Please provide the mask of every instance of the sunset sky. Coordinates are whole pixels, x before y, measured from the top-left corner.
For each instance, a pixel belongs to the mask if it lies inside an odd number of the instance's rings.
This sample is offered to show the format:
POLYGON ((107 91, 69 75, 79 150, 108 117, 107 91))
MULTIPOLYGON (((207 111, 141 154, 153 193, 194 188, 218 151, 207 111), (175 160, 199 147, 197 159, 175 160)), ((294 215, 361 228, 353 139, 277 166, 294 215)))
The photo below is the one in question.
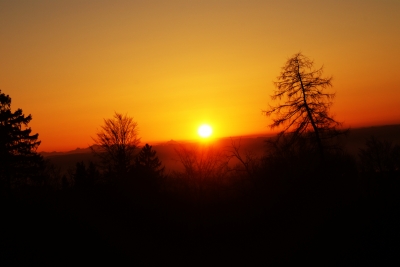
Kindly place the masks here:
POLYGON ((21 108, 26 115, 31 114, 33 118, 30 124, 33 133, 38 133, 42 143, 38 151, 65 151, 89 146, 103 122, 103 118, 111 118, 115 112, 127 114, 137 122, 142 141, 151 143, 170 140, 185 140, 198 138, 197 129, 203 122, 213 126, 213 137, 219 137, 269 133, 270 118, 263 116, 261 111, 268 108, 274 88, 273 83, 288 58, 299 51, 314 60, 316 68, 324 65, 324 76, 333 76, 332 90, 336 95, 331 111, 335 118, 349 127, 400 123, 400 0, 297 1, 237 0, 100 1, 70 0, 60 1, 46 0, 0 0, 0 90, 12 98, 12 109, 21 108))

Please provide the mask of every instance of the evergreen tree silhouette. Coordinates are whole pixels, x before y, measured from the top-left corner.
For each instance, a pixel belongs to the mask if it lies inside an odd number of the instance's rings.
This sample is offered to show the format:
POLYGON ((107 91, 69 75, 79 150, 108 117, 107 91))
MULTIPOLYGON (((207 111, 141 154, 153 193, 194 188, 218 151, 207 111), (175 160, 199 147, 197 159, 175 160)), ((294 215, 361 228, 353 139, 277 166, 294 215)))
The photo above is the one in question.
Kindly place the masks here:
POLYGON ((31 115, 25 116, 22 110, 18 109, 14 112, 11 111, 11 98, 0 91, 0 180, 3 187, 9 188, 23 184, 37 182, 38 177, 40 177, 39 171, 44 165, 43 158, 35 152, 41 142, 37 140, 38 138, 38 134, 31 135, 31 129, 28 125, 32 118, 31 115))
POLYGON ((161 177, 163 174, 165 168, 166 167, 162 166, 162 163, 156 155, 156 151, 151 148, 153 147, 147 144, 141 149, 141 150, 136 159, 135 162, 136 167, 139 173, 146 176, 157 177, 161 177))

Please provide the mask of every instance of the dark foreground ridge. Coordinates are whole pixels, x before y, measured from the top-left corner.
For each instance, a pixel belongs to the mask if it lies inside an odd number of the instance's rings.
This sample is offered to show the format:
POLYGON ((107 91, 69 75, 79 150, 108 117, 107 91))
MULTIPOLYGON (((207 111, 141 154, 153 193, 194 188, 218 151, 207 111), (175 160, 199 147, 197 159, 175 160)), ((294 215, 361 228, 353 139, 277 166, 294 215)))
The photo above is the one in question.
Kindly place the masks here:
POLYGON ((11 192, 3 192, 1 202, 3 233, 1 240, 1 261, 3 266, 16 265, 51 265, 83 263, 104 263, 113 264, 130 263, 143 265, 186 264, 258 264, 317 263, 325 265, 387 265, 397 261, 400 236, 398 228, 400 221, 399 174, 370 175, 363 177, 310 173, 306 176, 302 175, 267 179, 239 180, 226 186, 215 182, 205 182, 199 187, 176 181, 164 181, 155 186, 139 180, 123 181, 113 185, 100 185, 85 189, 74 188, 61 191, 47 190, 43 188, 24 188, 11 192))

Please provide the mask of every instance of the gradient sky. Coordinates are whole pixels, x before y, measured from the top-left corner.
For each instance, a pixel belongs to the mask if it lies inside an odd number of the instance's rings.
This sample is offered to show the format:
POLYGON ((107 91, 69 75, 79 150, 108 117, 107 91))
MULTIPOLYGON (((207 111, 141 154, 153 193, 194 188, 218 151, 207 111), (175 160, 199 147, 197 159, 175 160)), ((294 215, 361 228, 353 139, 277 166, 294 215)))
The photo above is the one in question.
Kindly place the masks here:
POLYGON ((38 151, 69 150, 90 145, 105 118, 111 118, 115 112, 126 113, 138 123, 140 136, 143 142, 192 139, 197 137, 197 127, 203 122, 213 126, 215 137, 268 133, 271 120, 262 115, 261 110, 268 108, 274 88, 273 82, 288 58, 299 51, 314 60, 316 68, 324 65, 324 76, 333 76, 333 86, 336 96, 331 112, 348 127, 400 123, 400 0, 299 1, 237 0, 136 1, 34 0, 0 0, 0 90, 12 98, 12 109, 22 108, 26 115, 31 114, 33 118, 30 124, 33 133, 38 133, 42 143, 38 151))

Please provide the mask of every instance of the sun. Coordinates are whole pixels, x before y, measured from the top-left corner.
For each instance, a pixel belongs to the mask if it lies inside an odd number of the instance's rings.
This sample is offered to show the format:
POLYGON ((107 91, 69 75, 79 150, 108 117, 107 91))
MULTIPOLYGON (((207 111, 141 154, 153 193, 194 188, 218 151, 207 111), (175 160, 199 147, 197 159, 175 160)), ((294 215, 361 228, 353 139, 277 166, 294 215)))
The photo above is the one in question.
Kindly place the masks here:
POLYGON ((209 137, 212 133, 212 129, 211 126, 207 125, 208 124, 205 124, 201 125, 198 129, 198 133, 200 137, 205 138, 209 137))

